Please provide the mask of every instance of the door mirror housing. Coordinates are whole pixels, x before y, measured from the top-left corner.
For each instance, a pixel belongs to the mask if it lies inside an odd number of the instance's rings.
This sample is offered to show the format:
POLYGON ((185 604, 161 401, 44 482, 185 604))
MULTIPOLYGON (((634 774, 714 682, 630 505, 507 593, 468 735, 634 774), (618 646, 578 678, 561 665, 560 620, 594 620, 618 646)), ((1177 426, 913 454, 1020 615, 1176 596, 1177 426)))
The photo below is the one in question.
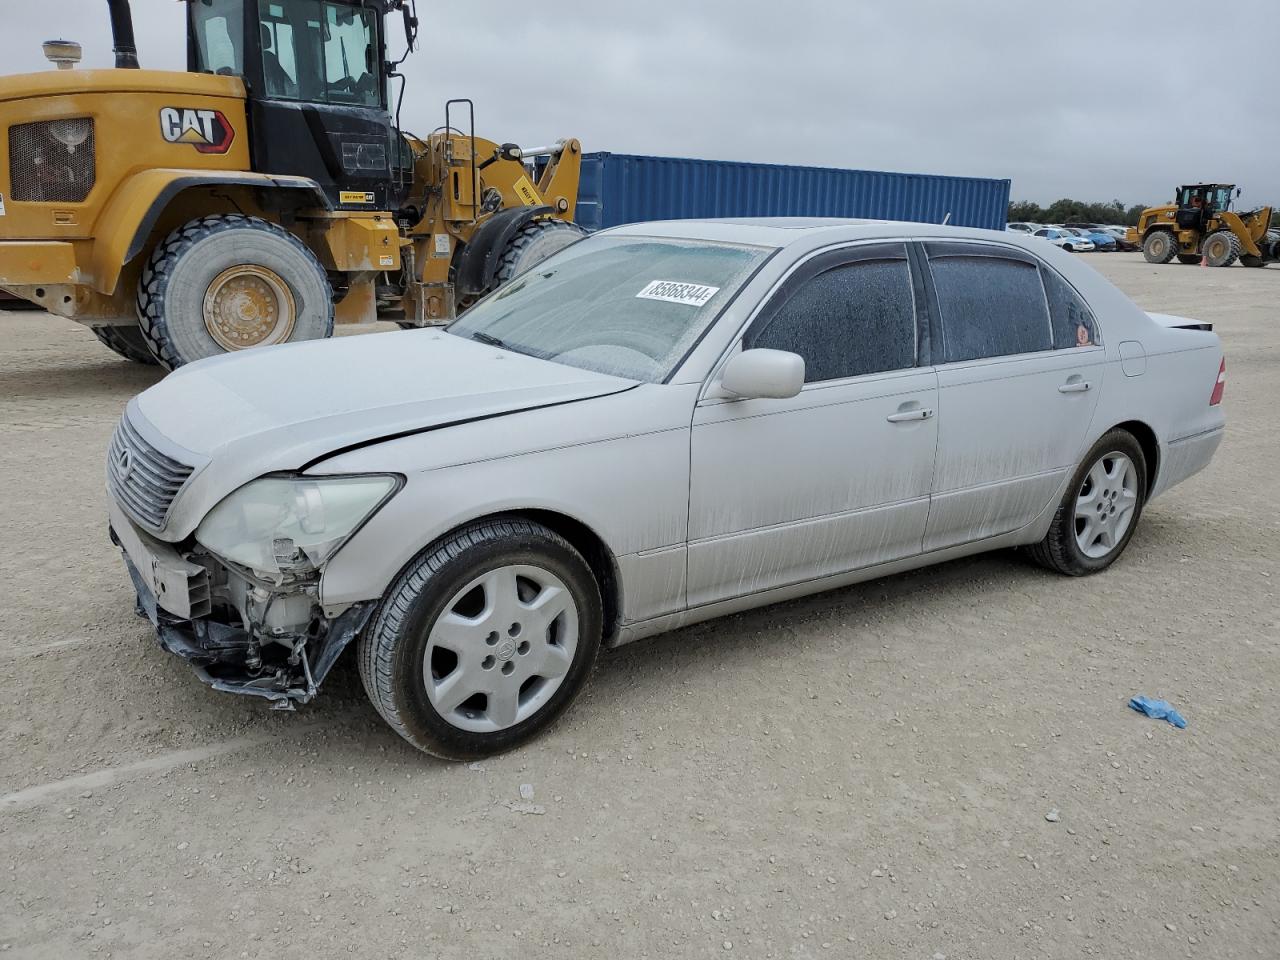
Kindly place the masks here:
POLYGON ((742 351, 729 360, 723 371, 720 386, 726 395, 738 399, 786 399, 798 395, 805 381, 805 361, 796 353, 765 348, 754 348, 742 351))

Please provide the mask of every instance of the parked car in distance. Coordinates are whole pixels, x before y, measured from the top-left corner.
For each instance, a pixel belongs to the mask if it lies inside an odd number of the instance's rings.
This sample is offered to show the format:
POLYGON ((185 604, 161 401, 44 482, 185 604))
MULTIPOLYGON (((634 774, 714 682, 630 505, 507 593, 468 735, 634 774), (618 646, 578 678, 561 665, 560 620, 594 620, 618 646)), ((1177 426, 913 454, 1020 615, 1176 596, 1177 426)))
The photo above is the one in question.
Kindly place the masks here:
POLYGON ((549 725, 578 694, 602 645, 617 645, 722 615, 984 551, 1019 546, 1045 567, 1071 576, 1102 572, 1126 550, 1146 503, 1207 465, 1224 434, 1222 345, 1207 323, 1145 313, 1096 272, 1041 240, 956 226, 861 221, 778 220, 641 223, 599 232, 559 252, 479 302, 449 327, 288 344, 203 360, 185 366, 130 401, 107 454, 109 521, 139 600, 165 649, 187 660, 206 684, 288 706, 311 700, 344 647, 353 642, 365 690, 387 724, 416 747, 447 758, 473 758, 514 747, 549 725), (299 382, 325 384, 300 401, 299 382))
POLYGON ((1011 222, 1006 225, 1006 231, 1027 234, 1033 233, 1037 229, 1037 225, 1023 222, 1011 222))
POLYGON ((1063 228, 1045 227, 1035 231, 1032 236, 1044 239, 1069 252, 1087 252, 1094 250, 1094 245, 1091 241, 1063 228))
POLYGON ((1134 251, 1139 249, 1138 245, 1131 242, 1127 237, 1128 228, 1121 226, 1104 226, 1101 229, 1115 238, 1117 245, 1117 249, 1121 251, 1134 251))
POLYGON ((1118 248, 1114 237, 1107 233, 1098 229, 1086 228, 1062 228, 1093 243, 1095 249, 1107 252, 1113 252, 1118 248))

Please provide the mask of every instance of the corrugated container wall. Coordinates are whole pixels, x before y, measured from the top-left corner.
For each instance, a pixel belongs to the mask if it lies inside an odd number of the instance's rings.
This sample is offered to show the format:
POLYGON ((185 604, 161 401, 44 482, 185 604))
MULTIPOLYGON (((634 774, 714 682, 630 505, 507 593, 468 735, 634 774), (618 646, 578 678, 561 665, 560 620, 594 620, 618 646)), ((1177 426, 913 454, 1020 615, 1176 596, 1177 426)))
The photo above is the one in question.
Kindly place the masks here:
POLYGON ((999 230, 1005 227, 1011 181, 1007 180, 719 161, 596 152, 584 154, 575 220, 590 231, 643 220, 763 216, 811 216, 865 218, 939 223, 950 213, 950 223, 999 230))

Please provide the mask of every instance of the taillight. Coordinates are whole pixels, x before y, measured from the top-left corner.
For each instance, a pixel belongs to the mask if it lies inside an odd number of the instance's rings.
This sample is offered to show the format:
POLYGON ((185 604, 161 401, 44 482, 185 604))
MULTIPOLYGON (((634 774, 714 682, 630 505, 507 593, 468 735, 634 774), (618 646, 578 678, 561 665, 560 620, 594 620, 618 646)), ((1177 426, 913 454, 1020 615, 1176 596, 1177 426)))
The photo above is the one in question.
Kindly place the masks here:
POLYGON ((1225 357, 1221 362, 1216 382, 1209 401, 1210 405, 1217 405, 1222 401, 1226 380, 1225 361, 1225 357))

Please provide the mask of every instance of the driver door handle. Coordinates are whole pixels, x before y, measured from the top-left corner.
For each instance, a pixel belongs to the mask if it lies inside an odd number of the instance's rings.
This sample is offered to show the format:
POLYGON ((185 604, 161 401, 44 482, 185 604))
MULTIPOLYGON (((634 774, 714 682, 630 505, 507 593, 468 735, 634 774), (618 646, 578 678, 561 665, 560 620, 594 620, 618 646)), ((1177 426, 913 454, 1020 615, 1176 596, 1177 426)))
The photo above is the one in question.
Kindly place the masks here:
POLYGON ((894 423, 926 420, 932 417, 934 411, 930 408, 919 408, 910 410, 898 412, 890 415, 886 418, 888 422, 894 423))
POLYGON ((1058 391, 1064 394, 1085 392, 1091 389, 1091 382, 1082 380, 1072 380, 1058 387, 1058 391))

